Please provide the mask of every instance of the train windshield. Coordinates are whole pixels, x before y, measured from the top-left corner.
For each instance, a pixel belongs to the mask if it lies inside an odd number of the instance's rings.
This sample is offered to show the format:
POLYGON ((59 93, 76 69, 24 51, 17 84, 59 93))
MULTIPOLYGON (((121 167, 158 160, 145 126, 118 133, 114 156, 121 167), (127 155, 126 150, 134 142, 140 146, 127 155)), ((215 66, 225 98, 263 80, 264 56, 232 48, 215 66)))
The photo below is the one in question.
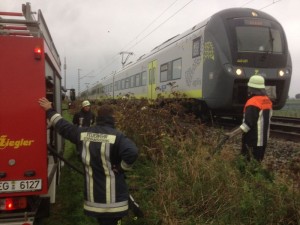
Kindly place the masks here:
POLYGON ((280 25, 274 21, 258 18, 237 18, 229 21, 233 29, 233 35, 234 33, 233 39, 234 43, 233 44, 238 53, 269 53, 280 54, 284 53, 284 42, 282 34, 283 33, 282 29, 280 25))
POLYGON ((231 49, 232 57, 232 61, 233 65, 244 66, 248 66, 260 68, 267 68, 276 65, 280 67, 285 65, 287 58, 287 50, 286 41, 285 37, 284 32, 281 26, 278 22, 271 20, 259 18, 235 18, 228 20, 229 26, 228 32, 231 49))
POLYGON ((269 27, 244 26, 243 26, 237 26, 236 28, 237 44, 237 48, 238 52, 266 52, 270 53, 279 54, 283 53, 282 41, 281 36, 279 30, 274 29, 269 27))

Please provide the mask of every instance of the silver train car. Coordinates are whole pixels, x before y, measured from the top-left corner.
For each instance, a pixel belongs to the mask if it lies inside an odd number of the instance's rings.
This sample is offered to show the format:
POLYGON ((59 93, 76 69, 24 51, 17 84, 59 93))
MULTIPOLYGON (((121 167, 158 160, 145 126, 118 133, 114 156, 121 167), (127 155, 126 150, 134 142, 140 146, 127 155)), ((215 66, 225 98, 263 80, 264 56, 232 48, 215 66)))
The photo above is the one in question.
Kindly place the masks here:
POLYGON ((181 92, 188 98, 194 99, 201 109, 207 109, 215 114, 241 114, 243 106, 247 98, 247 84, 249 77, 255 74, 262 74, 265 78, 267 93, 271 97, 275 110, 283 107, 288 96, 292 70, 292 65, 285 33, 279 22, 271 16, 261 11, 245 8, 231 8, 219 12, 183 33, 168 40, 156 47, 149 53, 142 56, 135 62, 128 65, 120 71, 101 81, 89 90, 88 99, 117 98, 130 94, 138 98, 156 99, 159 93, 166 97, 170 96, 172 89, 181 92))

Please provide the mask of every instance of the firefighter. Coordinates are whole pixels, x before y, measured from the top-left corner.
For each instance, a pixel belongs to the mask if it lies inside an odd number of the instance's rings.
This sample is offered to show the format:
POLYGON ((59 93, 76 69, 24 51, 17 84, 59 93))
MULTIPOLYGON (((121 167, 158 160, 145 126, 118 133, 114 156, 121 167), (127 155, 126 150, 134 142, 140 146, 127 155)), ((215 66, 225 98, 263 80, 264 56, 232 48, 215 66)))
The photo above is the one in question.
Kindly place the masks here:
POLYGON ((77 145, 81 143, 81 160, 84 166, 85 172, 84 207, 84 211, 87 216, 91 216, 97 218, 99 225, 115 225, 120 224, 121 218, 128 214, 128 203, 129 195, 124 172, 131 170, 133 164, 137 158, 138 154, 138 149, 134 143, 119 131, 115 129, 113 113, 113 109, 108 105, 103 105, 99 107, 95 126, 89 127, 79 127, 72 124, 67 121, 51 107, 51 103, 45 98, 41 98, 38 102, 45 111, 50 124, 56 130, 65 138, 77 145))
POLYGON ((270 122, 272 114, 272 102, 266 94, 265 86, 265 82, 264 78, 260 75, 254 75, 249 78, 248 85, 248 94, 249 98, 245 104, 243 114, 244 112, 243 120, 242 124, 231 132, 226 133, 229 139, 243 132, 242 139, 242 147, 241 154, 246 157, 249 161, 252 157, 259 162, 263 160, 269 136, 270 126, 270 122))
POLYGON ((89 101, 88 100, 84 100, 81 105, 82 106, 81 110, 74 115, 73 120, 73 124, 74 124, 80 127, 90 127, 93 123, 94 125, 95 120, 95 116, 91 111, 91 105, 89 101))

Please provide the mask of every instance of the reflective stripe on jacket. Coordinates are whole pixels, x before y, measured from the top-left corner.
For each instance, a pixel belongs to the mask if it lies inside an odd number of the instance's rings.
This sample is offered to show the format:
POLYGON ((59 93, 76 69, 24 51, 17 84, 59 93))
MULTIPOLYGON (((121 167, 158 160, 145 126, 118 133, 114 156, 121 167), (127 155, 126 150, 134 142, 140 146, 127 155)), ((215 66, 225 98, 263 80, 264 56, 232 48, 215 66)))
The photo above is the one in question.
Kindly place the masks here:
POLYGON ((85 174, 84 179, 85 184, 84 197, 84 210, 87 215, 97 217, 122 217, 126 215, 128 210, 128 200, 129 196, 128 189, 123 172, 116 172, 113 170, 116 166, 124 171, 131 169, 132 165, 136 159, 138 154, 138 150, 135 144, 123 134, 115 129, 112 117, 104 118, 103 124, 90 127, 81 128, 74 125, 63 119, 59 114, 50 109, 47 113, 47 117, 51 122, 55 129, 65 138, 81 147, 80 152, 85 174))
POLYGON ((249 99, 246 103, 244 107, 244 117, 242 125, 240 127, 244 132, 243 141, 248 145, 253 147, 256 146, 266 146, 269 135, 270 125, 270 121, 272 114, 272 103, 270 99, 266 96, 254 96, 249 99))

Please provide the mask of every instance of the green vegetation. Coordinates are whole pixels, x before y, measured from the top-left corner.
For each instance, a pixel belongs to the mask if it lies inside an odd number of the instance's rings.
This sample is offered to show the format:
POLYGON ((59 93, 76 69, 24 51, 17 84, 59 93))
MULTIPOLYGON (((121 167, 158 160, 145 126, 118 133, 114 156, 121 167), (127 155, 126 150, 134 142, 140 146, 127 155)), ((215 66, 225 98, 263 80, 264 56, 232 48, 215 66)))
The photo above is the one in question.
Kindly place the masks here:
POLYGON ((274 111, 274 116, 278 116, 293 117, 300 118, 300 100, 298 99, 288 99, 284 107, 280 110, 278 110, 274 111))
MULTIPOLYGON (((128 100, 118 100, 115 105, 117 126, 138 144, 140 151, 140 155, 133 172, 128 174, 128 182, 131 189, 131 193, 144 211, 145 218, 134 220, 131 214, 123 220, 122 225, 160 225, 196 225, 207 224, 230 225, 273 225, 285 224, 295 225, 300 223, 300 201, 299 184, 292 183, 288 178, 283 178, 255 162, 248 163, 228 144, 222 147, 222 151, 217 154, 212 154, 222 137, 221 131, 211 130, 197 122, 193 116, 184 114, 184 110, 178 102, 171 102, 162 107, 156 107, 154 102, 149 104, 146 100, 132 102, 128 100)), ((92 219, 84 216, 82 212, 82 197, 83 184, 82 177, 70 168, 64 167, 61 182, 58 191, 57 203, 52 207, 50 218, 44 221, 44 225, 62 224, 67 225, 93 225, 97 223, 92 219)), ((80 169, 80 165, 75 155, 74 146, 67 141, 65 156, 80 169)), ((300 169, 300 161, 295 161, 297 165, 300 169)))

